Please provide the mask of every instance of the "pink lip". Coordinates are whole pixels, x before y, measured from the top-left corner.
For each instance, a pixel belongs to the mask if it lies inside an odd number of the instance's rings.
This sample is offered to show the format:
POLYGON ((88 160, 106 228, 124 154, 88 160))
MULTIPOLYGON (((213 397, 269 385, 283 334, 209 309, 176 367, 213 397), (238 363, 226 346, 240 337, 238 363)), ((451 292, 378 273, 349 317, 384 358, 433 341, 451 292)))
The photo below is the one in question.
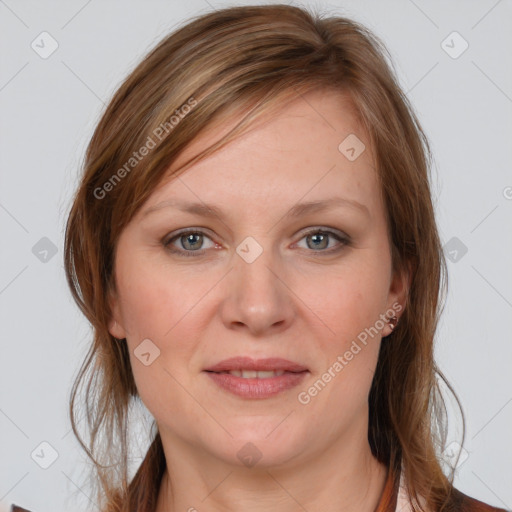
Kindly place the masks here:
POLYGON ((278 370, 297 373, 309 370, 304 366, 299 364, 282 358, 273 358, 257 359, 257 360, 247 357, 236 357, 224 360, 212 366, 205 369, 205 371, 214 372, 223 372, 233 370, 273 371, 271 370, 280 371, 278 370))
POLYGON ((238 396, 245 398, 267 398, 275 395, 281 392, 292 388, 296 386, 304 379, 308 372, 294 372, 284 373, 283 375, 264 379, 260 378, 245 378, 234 376, 228 373, 205 372, 218 386, 238 396))
POLYGON ((223 361, 205 370, 206 374, 220 387, 240 397, 257 399, 268 398, 298 385, 309 372, 307 368, 295 362, 279 358, 271 358, 255 360, 247 357, 235 357, 223 361), (226 373, 231 370, 273 371, 284 371, 284 375, 268 378, 247 378, 239 377, 226 373))

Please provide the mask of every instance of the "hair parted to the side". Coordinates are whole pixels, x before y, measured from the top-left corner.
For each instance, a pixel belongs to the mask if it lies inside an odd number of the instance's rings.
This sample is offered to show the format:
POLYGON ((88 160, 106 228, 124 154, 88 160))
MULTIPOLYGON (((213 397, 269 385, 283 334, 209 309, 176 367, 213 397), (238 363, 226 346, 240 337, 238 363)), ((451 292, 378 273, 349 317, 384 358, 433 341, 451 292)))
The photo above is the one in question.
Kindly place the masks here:
POLYGON ((248 127, 255 118, 307 92, 322 89, 337 91, 350 97, 373 150, 386 209, 394 270, 409 267, 413 277, 405 308, 393 333, 383 341, 369 399, 369 442, 374 456, 397 472, 402 465, 415 511, 421 510, 419 496, 433 512, 454 510, 453 473, 445 475, 439 462, 446 431, 446 410, 439 384, 441 380, 454 392, 434 362, 434 336, 446 293, 447 271, 435 220, 430 189, 430 150, 425 136, 408 101, 394 77, 385 48, 373 34, 355 22, 343 17, 313 13, 305 9, 286 5, 231 7, 199 16, 161 41, 128 76, 107 107, 86 150, 83 175, 67 221, 65 240, 65 273, 74 298, 94 329, 94 338, 71 391, 70 412, 74 434, 94 464, 98 506, 102 512, 154 512, 165 460, 159 433, 152 433, 150 449, 133 479, 128 478, 130 405, 139 401, 126 343, 115 340, 107 330, 110 318, 109 293, 115 290, 113 271, 116 242, 121 232, 159 184, 177 155, 205 129, 238 113, 246 116, 226 137, 179 168, 179 172, 219 148, 248 127), (186 104, 190 104, 194 104, 165 137, 157 137, 160 128, 186 104), (156 146, 128 171, 126 165, 134 151, 146 144, 149 136, 156 146), (83 407, 89 433, 89 442, 84 442, 77 428, 83 407))

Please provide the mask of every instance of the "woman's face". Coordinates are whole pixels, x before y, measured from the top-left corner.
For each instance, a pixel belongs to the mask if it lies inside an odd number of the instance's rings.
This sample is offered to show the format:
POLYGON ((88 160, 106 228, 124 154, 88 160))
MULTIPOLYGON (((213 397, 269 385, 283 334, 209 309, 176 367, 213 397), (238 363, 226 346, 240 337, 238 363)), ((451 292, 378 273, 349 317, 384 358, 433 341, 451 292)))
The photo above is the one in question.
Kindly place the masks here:
MULTIPOLYGON (((402 276, 393 276, 384 208, 367 138, 356 121, 346 97, 332 92, 314 92, 290 103, 274 115, 216 153, 191 167, 182 175, 161 185, 122 232, 116 250, 115 273, 117 293, 112 302, 114 315, 109 330, 116 338, 126 338, 136 384, 143 402, 156 420, 165 446, 184 446, 201 455, 234 464, 276 465, 307 460, 343 442, 345 451, 367 441, 368 395, 376 366, 381 338, 391 332, 385 318, 400 314, 406 283, 402 276), (245 362, 230 362, 214 367, 231 358, 249 358, 245 362), (208 214, 207 205, 218 212, 218 216, 208 214), (258 370, 280 370, 276 373, 254 373, 258 370), (246 368, 253 373, 235 373, 246 368)), ((177 166, 219 138, 237 119, 197 139, 173 165, 177 166)))

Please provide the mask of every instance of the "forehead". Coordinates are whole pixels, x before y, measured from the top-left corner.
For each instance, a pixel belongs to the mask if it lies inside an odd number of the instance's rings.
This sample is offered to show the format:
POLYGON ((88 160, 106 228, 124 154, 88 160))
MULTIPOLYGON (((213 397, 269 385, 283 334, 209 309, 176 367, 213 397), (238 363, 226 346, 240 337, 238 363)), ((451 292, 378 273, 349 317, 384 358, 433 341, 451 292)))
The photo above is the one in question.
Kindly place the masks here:
POLYGON ((195 139, 169 168, 168 176, 149 198, 147 205, 151 207, 162 201, 176 199, 219 205, 228 210, 232 207, 254 215, 289 206, 300 201, 312 201, 338 196, 364 203, 372 215, 376 215, 381 207, 380 194, 369 141, 358 120, 351 102, 347 95, 330 91, 315 91, 294 98, 278 109, 265 114, 250 126, 248 130, 214 153, 192 165, 176 178, 172 177, 172 171, 217 141, 240 121, 241 115, 235 114, 211 127, 195 139))

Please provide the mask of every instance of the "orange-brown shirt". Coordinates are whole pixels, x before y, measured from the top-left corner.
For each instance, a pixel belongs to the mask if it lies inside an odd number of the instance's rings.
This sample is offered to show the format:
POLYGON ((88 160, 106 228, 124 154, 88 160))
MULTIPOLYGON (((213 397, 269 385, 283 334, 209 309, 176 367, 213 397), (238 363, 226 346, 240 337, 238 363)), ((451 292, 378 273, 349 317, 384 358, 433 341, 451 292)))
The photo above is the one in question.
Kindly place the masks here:
MULTIPOLYGON (((405 488, 403 474, 395 475, 392 471, 388 471, 388 475, 383 493, 375 512, 412 512, 407 496, 405 488)), ((489 505, 470 497, 455 489, 454 493, 459 505, 456 510, 459 512, 508 512, 504 509, 498 508, 489 505)), ((31 512, 28 510, 20 507, 12 503, 11 512, 31 512)))
MULTIPOLYGON (((394 475, 392 471, 388 471, 388 475, 384 490, 375 512, 414 512, 408 499, 405 484, 403 472, 398 475, 394 475)), ((497 508, 470 497, 461 492, 453 488, 453 493, 458 504, 456 508, 457 512, 507 512, 505 509, 497 508)))

